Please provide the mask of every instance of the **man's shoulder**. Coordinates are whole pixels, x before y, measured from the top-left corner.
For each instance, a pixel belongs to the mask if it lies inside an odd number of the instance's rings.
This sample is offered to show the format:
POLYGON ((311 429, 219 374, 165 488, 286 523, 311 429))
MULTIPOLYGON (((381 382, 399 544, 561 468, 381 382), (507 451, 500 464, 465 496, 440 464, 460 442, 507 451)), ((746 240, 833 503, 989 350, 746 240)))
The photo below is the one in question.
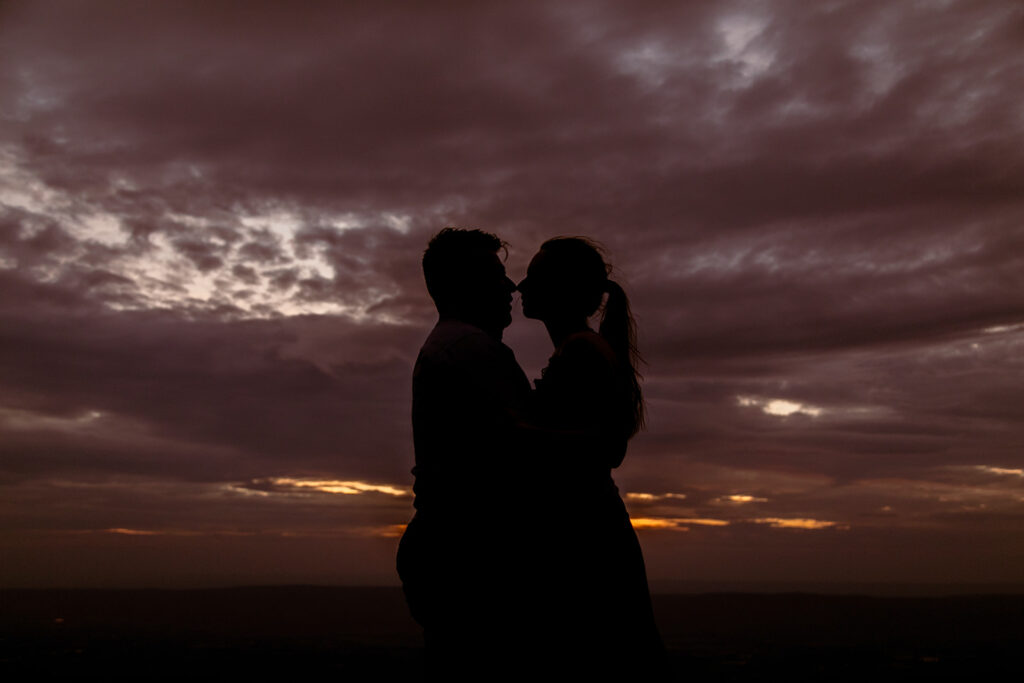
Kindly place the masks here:
POLYGON ((422 346, 419 355, 419 362, 458 365, 501 358, 508 352, 507 347, 476 326, 456 320, 442 320, 437 323, 422 346))
POLYGON ((423 350, 443 350, 453 345, 469 343, 471 344, 490 345, 500 344, 478 327, 458 320, 445 319, 438 322, 431 331, 423 345, 423 350))

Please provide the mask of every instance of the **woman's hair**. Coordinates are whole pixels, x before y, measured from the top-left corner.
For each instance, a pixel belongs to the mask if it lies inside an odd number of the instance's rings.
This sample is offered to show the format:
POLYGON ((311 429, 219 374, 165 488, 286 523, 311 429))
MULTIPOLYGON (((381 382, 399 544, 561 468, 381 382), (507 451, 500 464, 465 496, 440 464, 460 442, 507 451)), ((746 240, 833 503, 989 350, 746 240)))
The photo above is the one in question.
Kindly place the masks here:
POLYGON ((579 302, 580 312, 589 317, 601 309, 599 333, 609 345, 624 368, 629 369, 627 386, 631 411, 628 434, 632 436, 645 426, 645 409, 641 388, 639 366, 643 361, 637 346, 636 324, 625 291, 618 283, 610 279, 612 267, 603 257, 603 248, 599 243, 584 237, 557 237, 544 242, 539 249, 556 260, 560 284, 572 300, 579 302))

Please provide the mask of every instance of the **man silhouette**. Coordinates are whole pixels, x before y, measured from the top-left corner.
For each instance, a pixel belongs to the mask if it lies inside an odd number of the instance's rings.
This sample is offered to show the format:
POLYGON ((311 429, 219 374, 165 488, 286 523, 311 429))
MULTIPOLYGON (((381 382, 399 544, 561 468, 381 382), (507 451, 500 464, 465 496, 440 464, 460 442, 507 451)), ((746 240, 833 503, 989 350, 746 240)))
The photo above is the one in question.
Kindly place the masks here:
POLYGON ((489 678, 495 668, 511 665, 501 654, 514 650, 523 630, 519 598, 522 560, 520 534, 527 533, 513 501, 522 496, 522 481, 517 484, 514 464, 523 456, 516 452, 515 420, 531 389, 510 348, 501 343, 503 331, 510 324, 512 293, 515 288, 497 254, 506 246, 498 237, 482 231, 445 228, 431 240, 422 260, 426 284, 440 318, 422 347, 413 372, 414 493, 416 513, 401 540, 396 563, 412 616, 423 627, 428 677, 448 680, 489 678))

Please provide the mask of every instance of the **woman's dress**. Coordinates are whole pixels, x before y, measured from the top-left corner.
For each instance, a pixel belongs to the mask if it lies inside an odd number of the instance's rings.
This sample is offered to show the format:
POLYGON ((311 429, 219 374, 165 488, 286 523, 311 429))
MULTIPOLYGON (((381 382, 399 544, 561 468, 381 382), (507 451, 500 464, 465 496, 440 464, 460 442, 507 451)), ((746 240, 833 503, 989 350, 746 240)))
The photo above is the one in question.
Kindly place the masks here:
POLYGON ((642 551, 610 471, 622 462, 632 425, 630 393, 631 369, 619 363, 605 340, 595 332, 587 331, 571 335, 557 348, 534 391, 537 420, 554 436, 544 462, 553 473, 544 477, 550 484, 543 501, 549 537, 549 594, 545 597, 553 608, 544 612, 554 615, 549 624, 572 667, 609 673, 618 670, 635 674, 643 670, 658 670, 662 664, 663 648, 653 617, 642 551))

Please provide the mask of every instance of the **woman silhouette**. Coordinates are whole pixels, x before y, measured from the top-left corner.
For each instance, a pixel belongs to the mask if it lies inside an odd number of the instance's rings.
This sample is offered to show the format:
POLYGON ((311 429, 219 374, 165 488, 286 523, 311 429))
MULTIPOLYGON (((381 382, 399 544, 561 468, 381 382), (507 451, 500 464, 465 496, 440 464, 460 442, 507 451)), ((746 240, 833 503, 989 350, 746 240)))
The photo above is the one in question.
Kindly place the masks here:
POLYGON ((542 320, 556 349, 536 385, 533 420, 552 437, 547 443, 545 483, 540 499, 550 532, 541 547, 546 578, 542 594, 543 627, 565 668, 604 674, 660 670, 663 665, 663 650, 652 612, 641 548, 610 472, 622 462, 628 441, 644 424, 644 407, 639 380, 635 325, 624 290, 608 277, 611 270, 594 241, 578 237, 558 237, 545 242, 530 263, 526 278, 518 284, 525 317, 542 320), (588 319, 601 309, 599 333, 589 328, 588 319))

